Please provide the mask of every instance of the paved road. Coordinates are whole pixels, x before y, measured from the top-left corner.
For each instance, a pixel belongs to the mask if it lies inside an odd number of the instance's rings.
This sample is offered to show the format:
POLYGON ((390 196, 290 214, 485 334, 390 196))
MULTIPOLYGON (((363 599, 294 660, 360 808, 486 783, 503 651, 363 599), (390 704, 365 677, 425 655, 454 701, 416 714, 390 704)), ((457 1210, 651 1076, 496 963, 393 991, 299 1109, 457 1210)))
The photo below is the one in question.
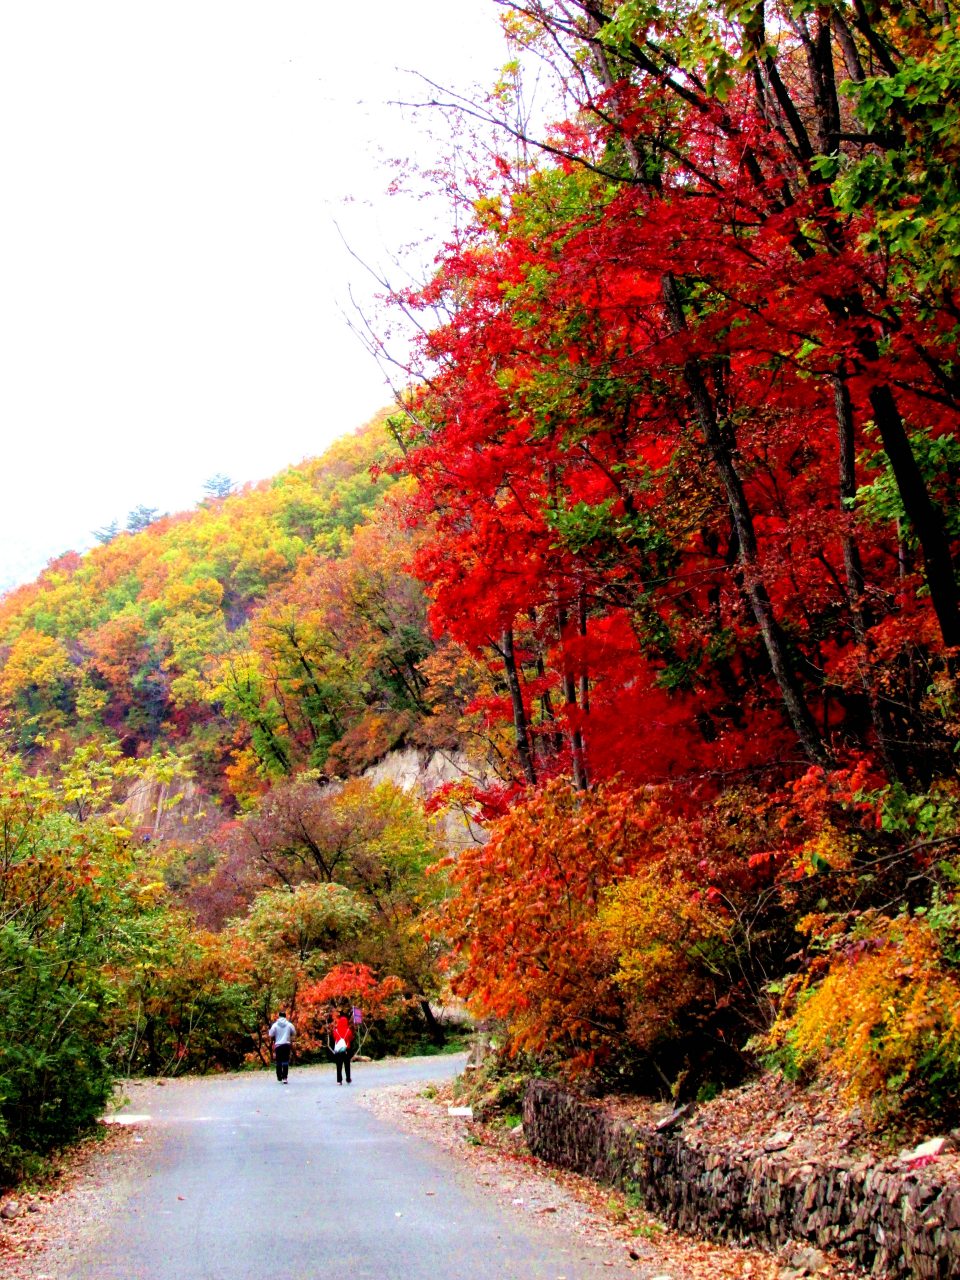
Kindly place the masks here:
POLYGON ((470 1168, 431 1144, 396 1130, 355 1103, 358 1092, 385 1084, 442 1078, 461 1068, 462 1058, 444 1058, 357 1067, 352 1086, 337 1087, 331 1068, 294 1069, 286 1087, 266 1072, 185 1082, 163 1089, 152 1085, 137 1092, 134 1105, 150 1110, 128 1185, 117 1191, 94 1239, 86 1240, 56 1274, 56 1280, 299 1280, 341 1276, 346 1280, 624 1280, 638 1272, 603 1259, 610 1256, 504 1207, 473 1181, 470 1168))

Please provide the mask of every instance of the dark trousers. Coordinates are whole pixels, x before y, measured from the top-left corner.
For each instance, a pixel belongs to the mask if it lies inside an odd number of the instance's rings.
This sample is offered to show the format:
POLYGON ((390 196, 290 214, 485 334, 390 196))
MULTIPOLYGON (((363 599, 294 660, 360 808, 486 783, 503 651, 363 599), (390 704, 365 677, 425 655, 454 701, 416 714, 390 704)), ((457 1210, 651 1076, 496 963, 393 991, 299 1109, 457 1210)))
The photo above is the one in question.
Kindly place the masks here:
POLYGON ((343 1073, 345 1068, 346 1082, 351 1084, 351 1056, 349 1050, 335 1053, 333 1055, 336 1066, 337 1078, 338 1085, 343 1083, 343 1073))
POLYGON ((277 1080, 282 1081, 286 1080, 288 1076, 291 1047, 289 1043, 275 1046, 275 1060, 277 1080))

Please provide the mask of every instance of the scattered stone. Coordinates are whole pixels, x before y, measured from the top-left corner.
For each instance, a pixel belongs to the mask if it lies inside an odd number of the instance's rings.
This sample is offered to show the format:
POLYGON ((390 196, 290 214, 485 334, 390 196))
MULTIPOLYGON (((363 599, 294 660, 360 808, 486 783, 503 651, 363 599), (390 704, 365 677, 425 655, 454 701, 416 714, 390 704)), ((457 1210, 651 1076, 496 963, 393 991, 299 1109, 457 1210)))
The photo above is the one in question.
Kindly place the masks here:
POLYGON ((764 1150, 769 1153, 776 1152, 785 1149, 793 1141, 794 1133, 787 1131, 778 1131, 765 1141, 764 1146, 764 1150))
POLYGON ((663 1132, 675 1126, 691 1112, 693 1105, 688 1103, 678 1108, 671 1113, 656 1124, 655 1128, 657 1132, 663 1132))
POLYGON ((27 1205, 27 1211, 31 1213, 37 1213, 41 1212, 41 1207, 37 1202, 32 1202, 27 1205))
POLYGON ((19 1201, 12 1199, 5 1202, 0 1209, 0 1218, 7 1220, 11 1220, 17 1218, 21 1212, 21 1207, 19 1201))
POLYGON ((473 1120, 474 1115, 472 1106, 448 1106, 447 1111, 448 1116, 473 1120))
POLYGON ((816 1274, 825 1270, 829 1264, 826 1257, 820 1250, 813 1248, 803 1248, 796 1250, 790 1259, 791 1266, 800 1274, 816 1274))
POLYGON ((911 1164, 918 1162, 928 1163, 940 1155, 946 1150, 951 1149, 951 1140, 942 1136, 919 1144, 915 1149, 902 1151, 899 1157, 901 1162, 911 1164))

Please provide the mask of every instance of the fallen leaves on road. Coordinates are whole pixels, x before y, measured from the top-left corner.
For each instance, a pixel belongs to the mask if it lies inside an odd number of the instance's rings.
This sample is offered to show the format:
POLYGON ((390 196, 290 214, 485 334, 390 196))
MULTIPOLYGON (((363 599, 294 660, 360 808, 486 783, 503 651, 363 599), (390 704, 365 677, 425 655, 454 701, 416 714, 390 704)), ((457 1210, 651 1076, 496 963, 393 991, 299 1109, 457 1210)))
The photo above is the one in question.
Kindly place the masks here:
MULTIPOLYGON (((777 1280, 791 1273, 786 1260, 758 1249, 716 1244, 671 1232, 624 1194, 576 1174, 554 1168, 528 1154, 521 1129, 506 1130, 447 1115, 448 1087, 434 1090, 426 1097, 417 1086, 403 1085, 365 1092, 356 1101, 385 1120, 451 1151, 473 1168, 478 1183, 492 1192, 514 1212, 550 1215, 551 1224, 591 1242, 621 1249, 624 1263, 631 1269, 643 1264, 642 1276, 663 1280, 777 1280)), ((863 1275, 850 1265, 830 1262, 820 1274, 821 1280, 839 1280, 863 1275)))
POLYGON ((5 1280, 42 1279, 36 1276, 33 1264, 40 1247, 46 1244, 52 1233, 62 1233, 62 1220, 77 1186, 104 1154, 125 1148, 131 1143, 131 1128, 100 1125, 93 1136, 60 1154, 52 1163, 45 1178, 34 1187, 22 1188, 0 1199, 0 1206, 16 1201, 19 1210, 10 1218, 3 1218, 0 1227, 0 1274, 5 1280))

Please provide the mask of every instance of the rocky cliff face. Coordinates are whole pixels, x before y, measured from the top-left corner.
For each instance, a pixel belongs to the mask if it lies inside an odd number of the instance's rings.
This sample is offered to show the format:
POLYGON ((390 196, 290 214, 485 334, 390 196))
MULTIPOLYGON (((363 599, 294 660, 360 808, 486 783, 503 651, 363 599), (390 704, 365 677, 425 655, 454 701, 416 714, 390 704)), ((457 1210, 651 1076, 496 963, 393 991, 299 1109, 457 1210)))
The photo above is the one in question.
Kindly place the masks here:
MULTIPOLYGON (((222 811, 190 778, 178 778, 169 783, 147 780, 139 781, 131 790, 121 808, 125 823, 143 837, 153 840, 197 839, 224 819, 222 811)), ((373 785, 389 782, 405 791, 415 791, 427 801, 443 786, 465 780, 481 780, 476 768, 461 754, 435 751, 431 753, 409 747, 391 752, 361 775, 373 785)), ((464 815, 450 812, 441 821, 441 833, 453 851, 486 838, 464 815)))
MULTIPOLYGON (((408 747, 390 753, 375 765, 364 771, 363 776, 375 785, 388 781, 404 791, 417 791, 424 800, 429 800, 442 786, 463 781, 482 782, 481 773, 463 754, 436 751, 429 753, 408 747)), ((487 836, 464 814, 452 812, 445 815, 441 822, 441 833, 453 851, 483 841, 487 836)))
POLYGON ((196 839, 205 829, 216 825, 223 817, 207 794, 190 778, 177 778, 168 783, 147 779, 139 780, 128 794, 120 810, 125 824, 146 839, 196 839))

